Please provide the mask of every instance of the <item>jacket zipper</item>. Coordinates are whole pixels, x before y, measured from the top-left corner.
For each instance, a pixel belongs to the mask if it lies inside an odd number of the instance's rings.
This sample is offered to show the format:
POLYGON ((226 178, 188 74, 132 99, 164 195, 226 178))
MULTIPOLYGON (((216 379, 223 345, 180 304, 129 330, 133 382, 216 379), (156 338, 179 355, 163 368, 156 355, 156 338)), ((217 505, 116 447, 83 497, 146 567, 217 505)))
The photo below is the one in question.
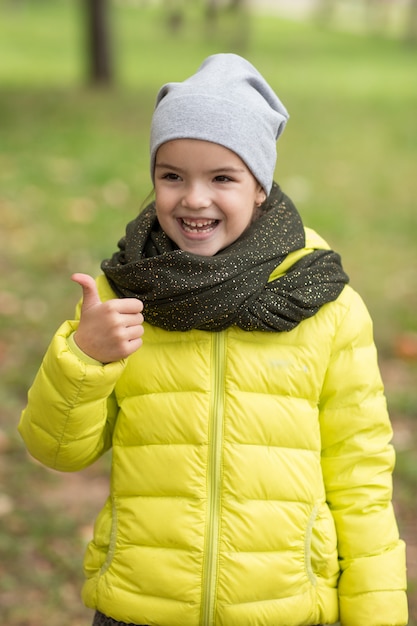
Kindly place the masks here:
POLYGON ((202 612, 201 626, 213 626, 214 620, 217 570, 217 561, 219 536, 221 464, 222 452, 223 429, 224 393, 225 347, 225 336, 224 332, 212 333, 212 386, 209 421, 211 432, 208 462, 208 491, 207 514, 207 533, 205 549, 204 578, 202 612))

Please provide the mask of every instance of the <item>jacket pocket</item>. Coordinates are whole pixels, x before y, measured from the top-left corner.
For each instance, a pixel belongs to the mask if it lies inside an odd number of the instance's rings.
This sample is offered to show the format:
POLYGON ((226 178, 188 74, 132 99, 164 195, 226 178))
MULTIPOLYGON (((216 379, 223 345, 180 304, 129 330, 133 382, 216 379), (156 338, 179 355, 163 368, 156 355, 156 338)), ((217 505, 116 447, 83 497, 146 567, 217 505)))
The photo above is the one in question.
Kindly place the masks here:
POLYGON ((116 539, 117 525, 116 509, 110 498, 109 498, 97 517, 94 530, 94 538, 88 545, 84 560, 84 569, 87 579, 105 572, 112 561, 116 539))
POLYGON ((316 505, 312 511, 310 517, 306 535, 306 564, 310 580, 315 585, 318 583, 317 578, 324 579, 328 585, 336 587, 339 574, 339 565, 337 547, 337 538, 334 520, 326 503, 316 505))

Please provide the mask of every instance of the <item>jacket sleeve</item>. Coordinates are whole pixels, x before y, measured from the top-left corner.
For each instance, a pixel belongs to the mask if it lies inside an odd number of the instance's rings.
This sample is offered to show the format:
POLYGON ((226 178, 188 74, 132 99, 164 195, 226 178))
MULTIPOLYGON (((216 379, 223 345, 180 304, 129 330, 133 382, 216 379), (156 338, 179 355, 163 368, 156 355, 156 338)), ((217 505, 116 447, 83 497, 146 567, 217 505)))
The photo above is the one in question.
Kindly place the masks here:
POLYGON ((92 363, 90 358, 83 359, 72 350, 68 338, 77 329, 78 321, 67 321, 59 328, 48 349, 28 395, 28 403, 21 416, 18 429, 30 454, 46 466, 62 471, 77 471, 91 464, 107 450, 111 447, 112 435, 118 409, 114 393, 114 388, 125 367, 124 361, 107 364, 92 363))
POLYGON ((400 540, 392 504, 392 474, 395 458, 391 442, 392 432, 378 366, 371 319, 360 297, 347 287, 348 300, 345 312, 334 339, 333 351, 322 394, 320 410, 322 442, 322 464, 328 503, 336 524, 341 572, 339 583, 340 618, 342 626, 404 626, 407 622, 405 544, 400 540))

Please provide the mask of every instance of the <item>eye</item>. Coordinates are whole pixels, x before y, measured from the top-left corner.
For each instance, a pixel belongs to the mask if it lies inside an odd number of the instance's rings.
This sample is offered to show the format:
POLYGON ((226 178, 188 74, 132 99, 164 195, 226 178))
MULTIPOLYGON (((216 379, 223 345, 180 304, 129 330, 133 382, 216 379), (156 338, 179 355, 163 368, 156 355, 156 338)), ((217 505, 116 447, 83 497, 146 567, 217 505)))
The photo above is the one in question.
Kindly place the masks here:
POLYGON ((163 173, 161 176, 162 179, 170 181, 177 181, 181 180, 180 176, 177 174, 173 172, 166 172, 168 173, 163 173))
POLYGON ((233 180, 230 176, 224 175, 217 175, 214 179, 215 182, 225 183, 226 182, 230 182, 233 180))

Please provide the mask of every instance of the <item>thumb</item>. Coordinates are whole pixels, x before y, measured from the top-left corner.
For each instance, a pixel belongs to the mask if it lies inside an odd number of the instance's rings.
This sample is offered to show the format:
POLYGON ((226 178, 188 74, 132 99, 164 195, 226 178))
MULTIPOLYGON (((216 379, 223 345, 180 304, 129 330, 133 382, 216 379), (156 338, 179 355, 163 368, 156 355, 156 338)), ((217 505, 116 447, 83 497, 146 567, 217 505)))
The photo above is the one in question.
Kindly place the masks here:
POLYGON ((83 294, 83 298, 82 309, 85 310, 91 307, 102 303, 100 298, 95 280, 89 275, 81 273, 76 273, 71 276, 72 280, 77 283, 82 287, 83 294))

